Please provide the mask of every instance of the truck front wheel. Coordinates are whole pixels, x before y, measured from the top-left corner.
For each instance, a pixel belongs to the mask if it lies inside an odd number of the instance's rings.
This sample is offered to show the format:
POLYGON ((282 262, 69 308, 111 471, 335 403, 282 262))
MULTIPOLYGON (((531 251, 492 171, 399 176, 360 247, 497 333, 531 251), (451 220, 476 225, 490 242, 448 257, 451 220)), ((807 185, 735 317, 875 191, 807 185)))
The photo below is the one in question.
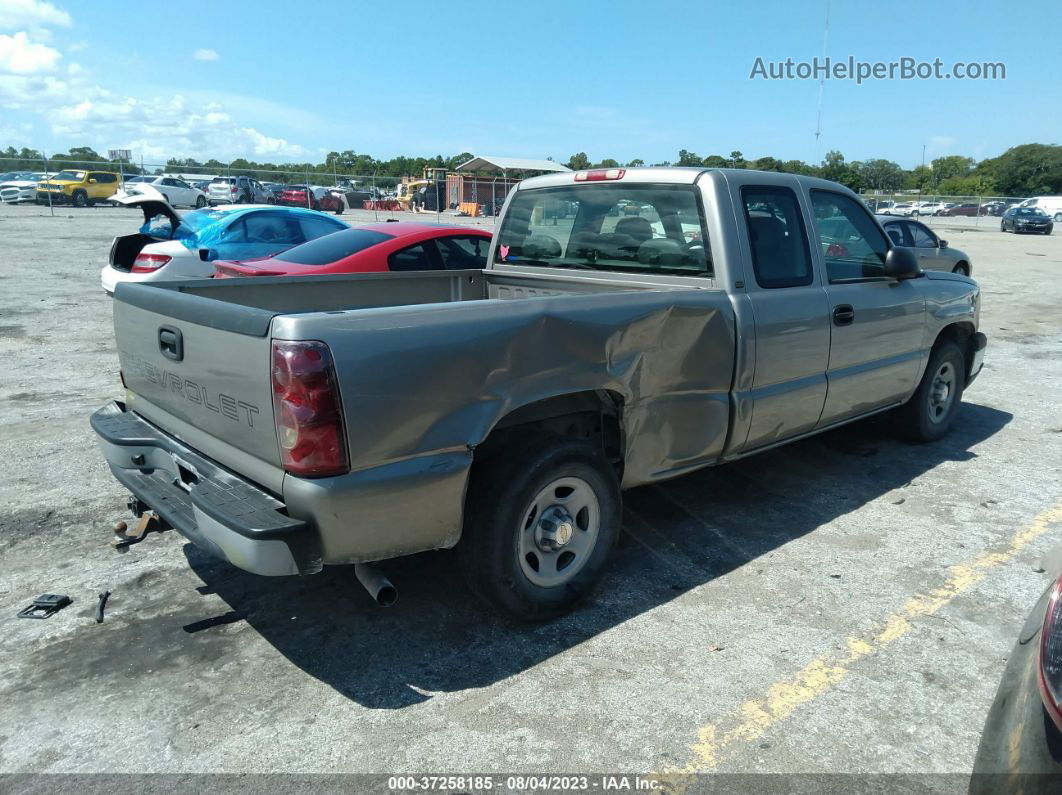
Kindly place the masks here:
POLYGON ((898 429, 903 436, 914 442, 929 442, 939 440, 948 432, 959 409, 965 384, 965 361, 961 350, 957 344, 951 341, 944 341, 934 347, 921 381, 912 398, 897 410, 898 429))
POLYGON ((464 573, 472 590, 503 613, 518 619, 532 621, 549 619, 571 610, 594 589, 619 534, 621 515, 621 495, 616 475, 600 450, 588 441, 548 437, 532 445, 499 451, 474 465, 466 504, 464 533, 458 548, 464 573))

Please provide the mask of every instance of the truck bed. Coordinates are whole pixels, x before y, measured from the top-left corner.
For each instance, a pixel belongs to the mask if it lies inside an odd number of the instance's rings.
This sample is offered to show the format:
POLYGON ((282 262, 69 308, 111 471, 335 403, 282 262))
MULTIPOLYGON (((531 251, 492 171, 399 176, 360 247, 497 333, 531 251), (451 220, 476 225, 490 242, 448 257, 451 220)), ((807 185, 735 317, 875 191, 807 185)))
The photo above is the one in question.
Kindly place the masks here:
POLYGON ((568 271, 548 275, 515 271, 509 274, 494 270, 456 271, 277 277, 159 282, 148 285, 123 285, 117 299, 144 308, 164 307, 174 315, 197 323, 211 316, 210 326, 258 336, 265 334, 273 317, 321 312, 347 312, 357 310, 498 299, 505 300, 550 296, 679 289, 673 277, 670 282, 655 276, 627 276, 606 272, 568 271))

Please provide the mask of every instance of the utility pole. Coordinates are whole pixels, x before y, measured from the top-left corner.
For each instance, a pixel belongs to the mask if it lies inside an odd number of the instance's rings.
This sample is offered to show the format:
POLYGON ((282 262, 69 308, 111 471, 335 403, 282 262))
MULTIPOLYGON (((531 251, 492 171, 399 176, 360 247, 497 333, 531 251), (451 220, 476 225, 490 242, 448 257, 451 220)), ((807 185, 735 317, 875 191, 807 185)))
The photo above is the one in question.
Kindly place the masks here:
POLYGON ((922 155, 921 167, 919 181, 919 192, 918 194, 919 204, 921 204, 922 194, 922 188, 924 177, 925 154, 927 145, 923 144, 922 155))

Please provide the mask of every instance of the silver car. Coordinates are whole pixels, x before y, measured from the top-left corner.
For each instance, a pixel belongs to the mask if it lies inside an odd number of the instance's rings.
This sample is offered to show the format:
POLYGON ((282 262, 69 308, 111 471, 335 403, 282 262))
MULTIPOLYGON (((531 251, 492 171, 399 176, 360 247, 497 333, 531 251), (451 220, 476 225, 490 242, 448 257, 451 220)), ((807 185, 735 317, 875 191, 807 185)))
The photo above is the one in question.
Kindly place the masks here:
POLYGON ((877 215, 877 219, 895 244, 911 248, 917 254, 922 270, 930 270, 947 271, 972 276, 972 261, 968 254, 960 250, 948 247, 947 241, 940 238, 927 226, 916 220, 885 215, 877 215))
POLYGON ((275 196, 258 181, 252 178, 243 176, 218 177, 211 181, 207 188, 207 200, 212 207, 221 204, 275 204, 275 196))

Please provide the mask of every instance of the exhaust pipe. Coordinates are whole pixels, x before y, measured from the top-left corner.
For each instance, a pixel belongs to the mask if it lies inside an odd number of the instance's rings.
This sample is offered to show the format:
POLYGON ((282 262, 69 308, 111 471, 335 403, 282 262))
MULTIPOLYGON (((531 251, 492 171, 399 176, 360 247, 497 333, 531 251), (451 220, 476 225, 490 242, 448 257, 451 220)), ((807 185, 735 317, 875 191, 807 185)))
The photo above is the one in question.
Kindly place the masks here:
POLYGON ((382 607, 388 607, 394 604, 397 599, 397 591, 388 579, 377 568, 365 563, 354 563, 355 576, 372 598, 382 607))

